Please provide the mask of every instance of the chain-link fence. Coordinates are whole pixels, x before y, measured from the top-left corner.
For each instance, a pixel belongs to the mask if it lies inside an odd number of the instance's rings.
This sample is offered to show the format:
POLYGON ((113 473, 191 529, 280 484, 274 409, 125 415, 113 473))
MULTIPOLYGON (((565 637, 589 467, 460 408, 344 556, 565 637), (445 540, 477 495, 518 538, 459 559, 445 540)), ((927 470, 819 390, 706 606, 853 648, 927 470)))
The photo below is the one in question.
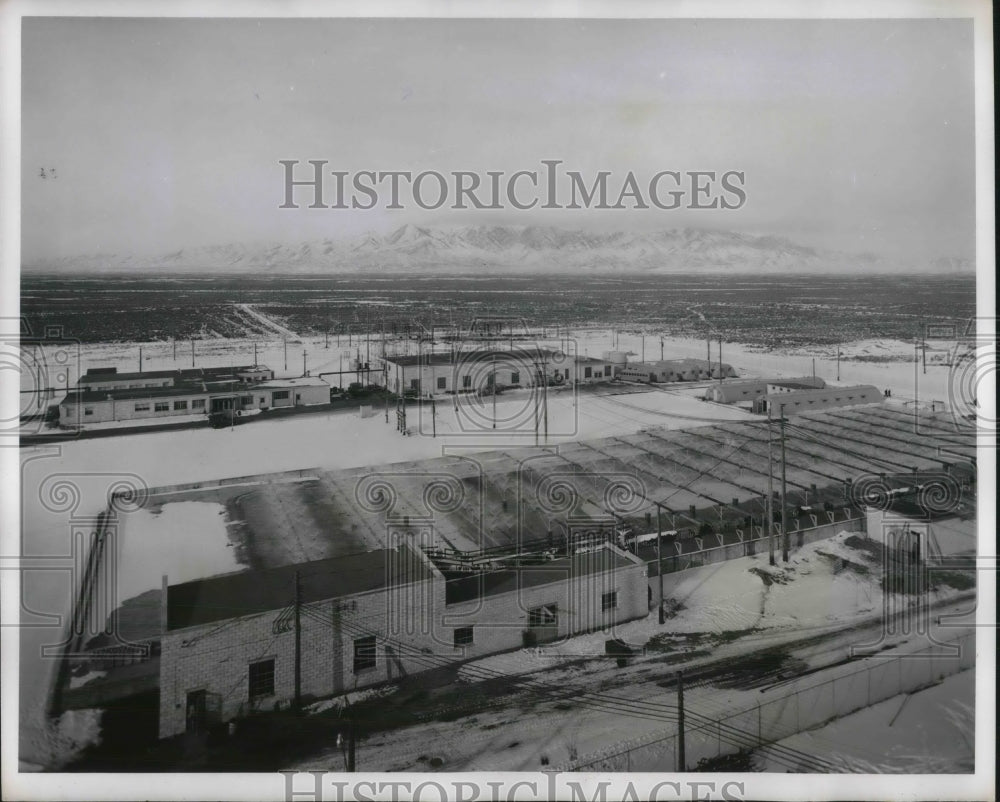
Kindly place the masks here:
MULTIPOLYGON (((888 655, 866 659, 861 667, 844 666, 830 679, 793 690, 786 694, 716 719, 697 713, 697 701, 690 702, 685 725, 685 762, 687 771, 696 768, 699 762, 765 746, 898 695, 933 685, 951 675, 975 666, 975 632, 968 632, 944 643, 930 643, 918 654, 888 655)), ((632 772, 672 772, 681 770, 676 724, 660 735, 617 744, 601 752, 584 757, 561 767, 565 771, 632 772)), ((822 758, 785 747, 772 754, 772 759, 794 771, 824 772, 833 769, 822 758)))

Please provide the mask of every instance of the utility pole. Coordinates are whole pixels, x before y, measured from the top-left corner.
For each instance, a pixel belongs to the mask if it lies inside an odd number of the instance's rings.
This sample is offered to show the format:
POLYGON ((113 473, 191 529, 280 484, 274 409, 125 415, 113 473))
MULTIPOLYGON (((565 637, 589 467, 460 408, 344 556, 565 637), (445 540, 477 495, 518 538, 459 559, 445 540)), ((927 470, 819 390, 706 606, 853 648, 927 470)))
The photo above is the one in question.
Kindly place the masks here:
POLYGON ((301 710, 301 623, 300 618, 301 596, 300 575, 297 570, 294 575, 294 620, 295 642, 294 647, 295 651, 294 658, 294 708, 297 713, 301 710))
POLYGON ((349 710, 348 733, 348 743, 347 772, 356 772, 356 741, 355 724, 353 712, 349 710))
POLYGON ((662 528, 661 507, 659 503, 656 503, 657 515, 657 553, 658 579, 659 589, 658 620, 660 624, 665 623, 665 618, 663 605, 664 601, 663 570, 662 565, 662 528))
POLYGON ((721 387, 723 376, 722 350, 723 342, 720 334, 719 341, 719 382, 721 387))
POLYGON ((384 385, 385 407, 385 419, 386 425, 389 421, 389 395, 387 369, 387 361, 383 360, 383 379, 384 385))
POLYGON ((492 428, 496 430, 496 398, 497 394, 496 379, 496 354, 495 351, 492 355, 492 372, 491 376, 492 382, 492 405, 493 421, 492 428))
POLYGON ((255 368, 258 364, 257 346, 256 342, 253 343, 254 355, 254 359, 253 364, 255 368))
POLYGON ((711 337, 710 332, 707 338, 707 363, 709 374, 710 377, 711 365, 711 337))
POLYGON ((535 372, 535 387, 533 388, 534 402, 534 424, 535 446, 539 446, 539 436, 540 412, 539 408, 540 404, 540 397, 537 391, 537 384, 539 372, 538 363, 534 362, 535 372))
POLYGON ((284 360, 284 370, 287 371, 287 338, 283 338, 284 360))
POLYGON ((840 364, 841 352, 841 348, 838 344, 837 353, 837 381, 840 382, 840 364))
POLYGON ((307 376, 308 373, 307 368, 307 353, 306 349, 303 349, 302 358, 303 356, 303 377, 307 376))
POLYGON ((436 439, 436 402, 433 396, 431 396, 432 418, 432 437, 436 439))
POLYGON ((172 338, 173 352, 173 359, 176 363, 177 355, 176 338, 172 338))
POLYGON ((812 376, 815 381, 816 375, 816 361, 814 356, 812 359, 812 376))
POLYGON ((191 343, 191 363, 192 367, 195 367, 195 350, 194 341, 192 338, 191 343))
POLYGON ((547 382, 546 363, 543 358, 542 365, 542 371, 543 393, 542 397, 543 409, 544 435, 544 442, 548 444, 548 425, 547 402, 547 382))
POLYGON ((329 330, 328 326, 325 332, 325 348, 328 349, 329 347, 329 330))
POLYGON ((766 507, 767 536, 769 547, 769 562, 773 567, 776 563, 775 554, 773 516, 773 474, 772 425, 770 404, 768 404, 768 477, 766 507))
POLYGON ((644 333, 641 337, 642 346, 641 344, 641 361, 645 363, 645 336, 644 333))
POLYGON ((664 341, 662 335, 660 338, 660 348, 661 352, 660 359, 661 363, 664 359, 664 341))
POLYGON ((139 371, 141 374, 143 367, 143 359, 142 346, 140 346, 139 349, 139 371))
POLYGON ((784 404, 779 407, 780 417, 781 453, 781 517, 782 533, 783 537, 782 542, 782 556, 783 562, 788 562, 789 558, 789 535, 787 525, 786 488, 786 463, 785 440, 785 427, 784 404))
POLYGON ((677 701, 678 711, 678 770, 682 772, 686 771, 685 729, 684 697, 683 692, 683 672, 678 672, 677 677, 677 689, 678 697, 677 701))
POLYGON ((923 374, 927 374, 927 349, 926 340, 922 340, 922 347, 923 369, 923 374))

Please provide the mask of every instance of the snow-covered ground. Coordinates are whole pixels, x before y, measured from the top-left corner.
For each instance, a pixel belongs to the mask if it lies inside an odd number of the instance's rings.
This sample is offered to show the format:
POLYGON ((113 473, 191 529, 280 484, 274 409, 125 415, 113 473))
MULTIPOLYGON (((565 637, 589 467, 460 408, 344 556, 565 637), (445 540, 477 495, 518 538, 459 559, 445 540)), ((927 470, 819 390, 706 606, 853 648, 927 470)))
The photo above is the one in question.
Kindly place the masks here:
POLYGON ((147 591, 161 588, 161 576, 166 574, 173 584, 244 569, 236 560, 235 551, 227 535, 224 506, 217 503, 188 501, 168 504, 153 510, 141 509, 124 514, 120 531, 122 535, 119 552, 118 601, 122 602, 147 591))
MULTIPOLYGON (((691 635, 703 636, 709 642, 724 640, 741 632, 740 645, 756 647, 784 633, 839 626, 881 615, 883 609, 905 607, 905 598, 896 594, 892 604, 886 602, 879 584, 881 574, 878 564, 866 551, 853 548, 844 542, 859 534, 843 532, 830 539, 814 542, 790 553, 789 563, 783 563, 779 551, 776 565, 771 567, 767 553, 727 561, 664 576, 664 597, 673 614, 660 626, 656 613, 618 626, 610 633, 599 632, 578 636, 554 645, 490 656, 467 664, 462 670, 471 677, 482 668, 513 675, 548 669, 576 657, 604 655, 605 640, 615 636, 636 648, 650 647, 650 639, 666 637, 662 645, 683 651, 691 635)), ((942 601, 958 594, 954 589, 944 587, 930 593, 930 603, 942 601)))
MULTIPOLYGON (((388 770, 421 770, 428 755, 444 759, 443 770, 537 770, 543 754, 556 766, 597 755, 624 743, 642 743, 676 731, 673 719, 656 714, 657 706, 673 704, 676 693, 659 682, 679 669, 689 671, 717 659, 742 659, 765 648, 781 648, 807 668, 829 666, 836 676, 846 677, 870 664, 846 662, 855 646, 877 640, 884 649, 874 664, 884 665, 898 654, 918 650, 925 642, 909 633, 885 633, 879 572, 860 570, 873 564, 868 552, 847 546, 848 532, 802 547, 788 564, 770 568, 767 555, 743 558, 684 573, 666 594, 679 606, 662 626, 654 613, 605 633, 586 634, 555 645, 491 656, 464 665, 459 679, 472 683, 495 671, 565 695, 573 704, 545 702, 522 708, 516 700, 497 709, 484 708, 473 715, 373 735, 362 744, 363 766, 388 770), (604 642, 613 635, 647 650, 625 669, 617 669, 604 656, 604 642)), ((740 681, 730 686, 693 684, 684 697, 693 716, 715 719, 787 697, 789 693, 825 682, 825 675, 809 674, 789 681, 773 676, 760 688, 740 681)), ((943 588, 931 595, 940 613, 969 609, 975 603, 953 589, 943 588)), ((296 768, 303 770, 322 767, 326 754, 303 760, 296 768)), ((961 633, 952 627, 935 633, 940 640, 952 640, 961 633)), ((857 704, 864 705, 864 683, 859 683, 857 704)))
MULTIPOLYGON (((518 431, 493 431, 481 425, 492 406, 458 407, 446 401, 438 405, 434 422, 430 408, 410 409, 407 423, 414 435, 404 438, 396 432, 392 409, 388 425, 380 408, 374 417, 361 418, 358 411, 320 413, 221 429, 199 429, 77 441, 22 449, 22 547, 25 555, 59 556, 71 553, 73 526, 105 508, 109 486, 123 478, 150 487, 311 467, 345 468, 435 457, 446 451, 483 450, 534 444, 534 428, 527 414, 529 391, 505 394, 498 399, 498 417, 522 421, 518 431), (73 486, 71 503, 58 503, 48 489, 54 476, 73 486)), ((737 420, 748 417, 743 411, 697 400, 688 387, 674 391, 661 388, 640 394, 606 395, 552 391, 548 398, 550 443, 630 433, 649 426, 687 427, 719 420, 737 420)), ((21 756, 26 761, 47 766, 65 743, 44 719, 43 706, 56 661, 31 659, 43 645, 59 642, 61 630, 40 624, 24 626, 21 633, 21 756)), ((869 383, 892 388, 894 398, 948 399, 949 368, 933 364, 925 376, 911 363, 858 363, 841 361, 841 384, 869 383)), ((351 356, 380 353, 380 342, 325 347, 323 337, 301 341, 258 343, 258 359, 284 377, 302 374, 302 350, 311 374, 348 367, 351 356)), ((812 356, 756 352, 750 347, 726 344, 722 357, 742 375, 792 376, 812 373, 812 356)), ((63 616, 71 605, 67 574, 53 571, 23 573, 22 592, 26 610, 63 616)), ((68 360, 70 385, 82 370, 94 367, 138 368, 138 343, 86 346, 68 360)), ((226 366, 253 362, 253 341, 196 341, 194 362, 199 366, 226 366)), ((171 343, 143 344, 144 370, 190 367, 190 348, 178 343, 176 360, 171 343)), ((577 353, 595 355, 612 348, 614 335, 606 329, 573 333, 577 353)), ((733 601, 715 614, 718 627, 737 628, 761 615, 753 604, 740 611, 735 594, 726 593, 733 601)), ((663 356, 705 358, 705 341, 674 339, 663 342, 663 356)), ((814 602, 830 611, 859 589, 840 579, 814 602)), ((642 335, 618 333, 617 349, 642 354, 642 335)), ((836 374, 835 356, 816 356, 816 373, 832 381, 836 374)), ((792 626, 791 610, 774 601, 769 619, 792 626)), ((646 337, 646 359, 660 358, 660 338, 646 337)), ((559 337, 539 338, 540 345, 559 348, 559 337)), ((55 377, 56 354, 45 355, 55 377)), ((222 526, 221 515, 212 520, 222 526)))
MULTIPOLYGON (((823 727, 797 734, 779 742, 776 746, 790 748, 809 754, 819 754, 846 772, 927 774, 932 773, 964 773, 974 771, 975 742, 975 668, 945 678, 941 683, 914 693, 897 696, 835 720, 823 727)), ((763 771, 784 771, 785 767, 773 759, 774 750, 766 748, 755 755, 756 763, 763 771)))

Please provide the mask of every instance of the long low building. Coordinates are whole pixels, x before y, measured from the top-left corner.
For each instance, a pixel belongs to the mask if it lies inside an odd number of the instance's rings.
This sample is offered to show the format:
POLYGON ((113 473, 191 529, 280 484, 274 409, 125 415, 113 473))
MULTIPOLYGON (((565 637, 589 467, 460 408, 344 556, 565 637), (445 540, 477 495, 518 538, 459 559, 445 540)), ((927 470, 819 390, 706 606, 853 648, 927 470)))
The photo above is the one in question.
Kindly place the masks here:
POLYGON ((861 385, 841 387, 829 386, 822 389, 798 389, 769 385, 767 394, 754 402, 753 411, 760 414, 780 415, 782 406, 787 414, 791 414, 826 408, 881 403, 884 399, 883 392, 871 385, 861 385))
POLYGON ((329 403, 331 386, 317 376, 274 380, 273 371, 263 366, 249 366, 241 368, 216 368, 124 374, 108 371, 97 373, 89 372, 82 377, 76 389, 69 391, 59 405, 60 425, 78 427, 108 422, 171 418, 230 410, 245 411, 329 403))
POLYGON ((776 392, 788 390, 822 389, 827 385, 822 378, 814 376, 783 379, 761 379, 726 382, 709 387, 705 394, 705 399, 719 403, 729 404, 745 402, 752 402, 768 394, 770 386, 776 388, 776 392))
POLYGON ((370 373, 373 383, 384 384, 394 393, 413 393, 425 397, 442 394, 482 392, 496 386, 502 389, 538 386, 544 381, 550 385, 586 384, 613 380, 613 365, 610 360, 569 354, 544 348, 526 349, 458 351, 389 356, 370 373))
POLYGON ((697 359, 676 359, 651 362, 630 363, 621 370, 620 377, 624 380, 651 383, 670 383, 711 379, 726 378, 734 378, 738 375, 730 364, 697 359))
POLYGON ((164 738, 294 703, 297 685, 301 701, 329 697, 465 660, 592 631, 605 630, 648 613, 647 568, 641 560, 610 543, 596 551, 489 572, 446 576, 418 547, 403 543, 391 548, 277 568, 236 573, 175 585, 165 585, 161 614, 159 737, 164 738), (296 636, 300 655, 296 664, 296 636))

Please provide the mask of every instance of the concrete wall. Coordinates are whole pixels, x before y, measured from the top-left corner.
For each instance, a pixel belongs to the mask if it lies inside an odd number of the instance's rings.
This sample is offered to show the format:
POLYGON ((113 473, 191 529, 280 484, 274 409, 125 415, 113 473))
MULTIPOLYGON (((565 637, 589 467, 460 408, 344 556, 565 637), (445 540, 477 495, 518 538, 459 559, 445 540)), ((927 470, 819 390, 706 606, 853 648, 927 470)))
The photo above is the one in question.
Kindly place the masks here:
MULTIPOLYGON (((558 606, 558 638, 607 627, 648 614, 645 566, 638 563, 607 573, 590 574, 571 580, 446 606, 444 579, 437 573, 432 579, 398 588, 311 604, 301 617, 301 690, 304 697, 327 697, 462 660, 521 647, 529 608, 553 603, 558 606), (376 667, 354 672, 354 639, 368 634, 377 636, 376 667), (473 626, 473 644, 455 647, 455 628, 473 626), (617 590, 616 608, 602 611, 602 594, 617 590)), ((294 633, 291 603, 285 611, 276 611, 171 631, 162 637, 160 664, 160 737, 168 737, 185 731, 187 692, 205 689, 215 701, 223 721, 290 703, 294 697, 294 633), (273 658, 275 667, 273 696, 250 701, 248 680, 250 663, 273 658), (273 631, 277 620, 286 622, 282 631, 273 631)))
MULTIPOLYGON (((424 648, 459 660, 462 652, 450 646, 452 637, 435 628, 431 610, 444 608, 444 581, 437 579, 304 606, 301 616, 301 691, 304 698, 330 696, 373 685, 432 667, 424 648), (354 672, 354 640, 371 634, 377 637, 376 667, 354 672)), ((160 665, 160 738, 185 732, 187 692, 204 689, 215 699, 223 722, 294 700, 294 630, 290 608, 168 632, 162 638, 160 665), (248 680, 250 663, 274 658, 274 695, 250 701, 248 680), (281 618, 285 623, 276 634, 274 625, 281 618)))
POLYGON ((545 605, 556 605, 558 612, 558 626, 547 640, 560 640, 585 632, 608 629, 614 625, 645 616, 648 612, 648 596, 645 565, 636 564, 611 572, 590 574, 574 577, 568 577, 568 581, 527 588, 448 605, 444 622, 451 627, 473 626, 475 643, 465 648, 465 657, 476 657, 523 647, 522 633, 528 629, 528 610, 545 605), (610 592, 617 592, 616 608, 602 611, 602 595, 610 592))

